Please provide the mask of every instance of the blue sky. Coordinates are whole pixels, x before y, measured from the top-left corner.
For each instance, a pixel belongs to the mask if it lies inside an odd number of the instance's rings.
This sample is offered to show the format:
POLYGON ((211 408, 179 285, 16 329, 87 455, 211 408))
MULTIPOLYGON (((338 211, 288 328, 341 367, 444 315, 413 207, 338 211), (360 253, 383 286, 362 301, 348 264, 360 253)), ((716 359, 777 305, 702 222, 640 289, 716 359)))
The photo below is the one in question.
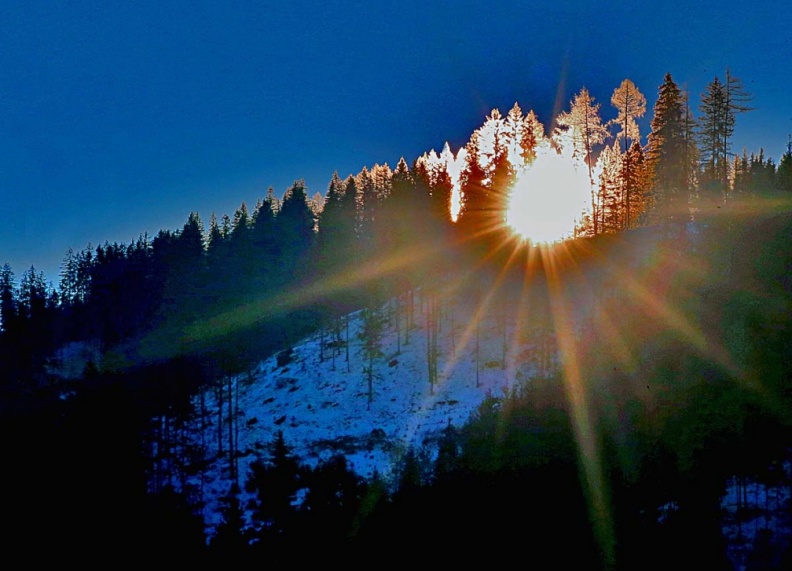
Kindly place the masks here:
POLYGON ((394 165, 402 155, 409 161, 448 140, 456 150, 495 106, 506 112, 516 100, 546 123, 584 85, 601 104, 604 119, 615 115, 609 104, 611 93, 625 77, 633 80, 652 106, 666 71, 689 90, 694 105, 707 83, 730 67, 754 96, 756 110, 738 117, 733 150, 760 150, 779 161, 792 128, 792 44, 789 40, 792 16, 784 2, 591 2, 337 2, 21 2, 0 0, 0 264, 8 260, 18 276, 32 264, 54 282, 66 249, 109 241, 130 242, 143 232, 180 228, 194 209, 207 224, 212 212, 232 214, 243 200, 251 206, 271 185, 280 196, 296 178, 304 178, 310 193, 324 193, 334 170, 343 176, 380 162, 394 165))

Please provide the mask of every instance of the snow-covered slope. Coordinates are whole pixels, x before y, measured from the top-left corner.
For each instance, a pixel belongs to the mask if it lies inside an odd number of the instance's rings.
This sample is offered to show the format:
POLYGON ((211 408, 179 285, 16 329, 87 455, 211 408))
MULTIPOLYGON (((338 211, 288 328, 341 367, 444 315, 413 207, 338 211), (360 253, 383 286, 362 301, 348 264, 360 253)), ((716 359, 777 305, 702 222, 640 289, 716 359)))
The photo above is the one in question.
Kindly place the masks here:
MULTIPOLYGON (((428 381, 426 326, 418 297, 415 318, 407 343, 403 325, 399 336, 395 327, 393 301, 381 309, 387 317, 380 347, 382 356, 374 360, 371 402, 369 398, 367 365, 361 334, 362 311, 349 315, 349 362, 346 358, 346 330, 341 331, 342 344, 322 349, 322 335, 318 333, 291 348, 289 363, 279 367, 277 354, 261 362, 254 370, 230 379, 237 417, 239 482, 243 485, 251 462, 265 456, 278 431, 282 431, 286 442, 303 463, 313 465, 341 451, 352 468, 365 478, 377 474, 388 480, 406 449, 429 443, 448 425, 463 426, 488 395, 502 396, 518 383, 524 383, 534 375, 529 340, 512 325, 507 325, 507 359, 503 360, 503 328, 493 316, 484 315, 478 327, 479 359, 477 368, 475 348, 476 327, 462 307, 450 308, 440 323, 438 343, 438 381, 433 388, 428 381), (455 310, 460 317, 448 317, 455 310)), ((204 433, 208 456, 215 456, 212 468, 204 476, 205 517, 210 527, 218 521, 218 500, 230 490, 228 454, 217 455, 222 444, 227 452, 228 425, 218 432, 218 392, 209 390, 203 398, 211 424, 204 433)), ((228 406, 226 390, 222 423, 228 423, 228 406)), ((324 334, 325 344, 331 338, 324 334)))
MULTIPOLYGON (((191 485, 201 489, 208 534, 221 522, 221 499, 228 494, 234 481, 229 441, 234 445, 242 506, 253 498, 243 490, 251 462, 267 457, 278 430, 303 464, 313 465, 341 452, 355 472, 367 477, 377 474, 387 480, 396 477, 400 459, 410 447, 431 446, 448 424, 459 427, 469 420, 488 395, 498 397, 536 377, 540 353, 545 350, 544 372, 551 373, 561 365, 553 340, 539 349, 543 312, 537 305, 536 291, 528 293, 530 310, 489 299, 469 299, 463 291, 446 291, 441 295, 438 340, 438 382, 432 387, 428 380, 426 304, 421 292, 416 292, 413 326, 405 332, 404 305, 398 313, 393 299, 380 309, 384 322, 379 357, 373 360, 372 391, 369 396, 367 360, 364 349, 364 312, 352 313, 333 337, 328 330, 296 343, 286 355, 273 355, 242 374, 226 380, 195 398, 195 409, 203 412, 193 423, 193 439, 200 440, 209 466, 192 477, 191 485), (401 328, 395 324, 399 314, 401 328)), ((553 307, 551 319, 575 336, 583 335, 587 320, 595 319, 602 296, 615 296, 613 275, 626 271, 638 272, 658 257, 649 238, 611 269, 590 268, 584 274, 564 276, 561 307, 553 307)), ((724 520, 723 529, 733 561, 742 561, 758 530, 745 528, 744 507, 736 520, 735 485, 730 486, 723 500, 724 520)), ((787 504, 791 495, 787 485, 774 488, 775 507, 787 504)), ((764 510, 768 525, 789 527, 778 523, 776 510, 764 510)), ((495 292, 491 284, 483 292, 495 292)))

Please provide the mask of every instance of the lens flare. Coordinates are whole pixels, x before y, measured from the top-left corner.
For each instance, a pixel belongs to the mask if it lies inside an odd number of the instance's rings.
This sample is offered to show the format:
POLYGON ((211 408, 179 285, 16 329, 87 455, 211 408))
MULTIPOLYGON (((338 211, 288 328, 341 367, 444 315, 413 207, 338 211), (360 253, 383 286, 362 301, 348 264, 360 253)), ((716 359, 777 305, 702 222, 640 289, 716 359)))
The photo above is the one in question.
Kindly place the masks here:
POLYGON ((551 243, 572 237, 587 206, 587 201, 590 197, 590 183, 585 165, 574 159, 569 152, 558 152, 549 145, 539 149, 533 163, 519 175, 512 192, 506 218, 507 223, 517 234, 534 243, 551 243))

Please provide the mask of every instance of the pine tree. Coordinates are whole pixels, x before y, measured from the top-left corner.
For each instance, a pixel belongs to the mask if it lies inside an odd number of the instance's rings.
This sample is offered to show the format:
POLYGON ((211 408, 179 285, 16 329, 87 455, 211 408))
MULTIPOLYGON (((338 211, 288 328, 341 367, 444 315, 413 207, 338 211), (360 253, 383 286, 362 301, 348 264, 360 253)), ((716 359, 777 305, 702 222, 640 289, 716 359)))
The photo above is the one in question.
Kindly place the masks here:
MULTIPOLYGON (((514 145, 511 139, 514 126, 508 124, 497 108, 492 110, 481 127, 476 131, 477 155, 479 165, 483 172, 482 185, 484 189, 481 202, 478 206, 478 234, 497 244, 504 227, 509 196, 516 172, 509 157, 510 150, 514 145)), ((467 169, 468 174, 474 172, 467 169)))
POLYGON ((719 202, 725 201, 728 183, 728 168, 726 164, 728 152, 726 145, 727 139, 726 135, 728 122, 727 101, 727 89, 716 76, 706 87, 699 104, 700 120, 700 128, 698 132, 699 146, 701 153, 702 167, 706 190, 719 202))
POLYGON ((232 226, 231 239, 238 241, 245 240, 247 234, 250 229, 250 225, 251 221, 248 209, 245 201, 242 201, 239 208, 236 209, 233 219, 232 226))
POLYGON ((490 192, 491 202, 489 210, 490 214, 488 222, 488 227, 498 234, 503 234, 509 197, 516 178, 516 172, 509 159, 508 149, 509 145, 508 138, 502 129, 496 132, 491 157, 490 156, 488 177, 490 182, 490 192))
POLYGON ((748 156, 744 148, 742 156, 736 155, 734 159, 734 163, 732 169, 733 175, 732 190, 732 194, 736 196, 746 195, 752 191, 751 176, 751 160, 748 156))
POLYGON ((361 249, 361 255, 363 259, 371 259, 375 253, 376 237, 379 224, 380 208, 380 197, 370 172, 366 166, 361 171, 356 177, 356 183, 358 191, 358 242, 361 249))
POLYGON ((620 178, 621 178, 622 156, 618 149, 617 142, 612 146, 606 146, 599 155, 597 163, 597 169, 599 173, 597 202, 599 215, 598 226, 600 233, 610 233, 621 229, 622 211, 620 198, 622 190, 620 178))
POLYGON ((64 307, 70 307, 76 303, 77 299, 78 271, 78 260, 71 246, 67 251, 61 266, 59 287, 61 293, 61 297, 64 307))
POLYGON ((190 212, 187 221, 179 234, 179 239, 180 249, 185 257, 189 259, 190 263, 195 263, 199 261, 203 254, 204 248, 204 242, 203 238, 204 232, 203 224, 197 212, 190 212))
POLYGON ((375 164, 372 168, 370 174, 374 188, 375 193, 381 203, 390 193, 391 189, 391 181, 393 173, 388 164, 384 163, 383 165, 375 164))
POLYGON ((621 175, 626 189, 627 210, 628 220, 625 225, 629 228, 637 226, 642 220, 645 209, 645 202, 648 191, 648 177, 645 156, 643 148, 638 141, 634 141, 625 155, 625 162, 629 165, 629 169, 621 175))
POLYGON ((342 201, 346 186, 335 171, 332 176, 324 201, 324 207, 318 217, 318 231, 317 238, 319 263, 323 274, 329 275, 335 264, 332 259, 335 253, 333 249, 341 247, 340 242, 344 236, 345 221, 342 210, 342 201))
POLYGON ((349 175, 346 180, 333 183, 333 194, 328 194, 327 203, 320 219, 320 232, 328 232, 322 240, 325 245, 322 251, 322 255, 330 255, 337 261, 336 267, 340 268, 357 262, 359 253, 357 228, 358 212, 358 189, 355 177, 349 175))
POLYGON ((451 228, 451 205, 453 189, 453 182, 445 163, 439 163, 433 166, 430 171, 427 165, 423 162, 416 161, 414 170, 421 168, 425 169, 429 175, 430 185, 430 215, 436 227, 440 230, 441 234, 445 234, 446 231, 451 228))
POLYGON ((260 270, 256 253, 253 244, 253 236, 252 219, 245 201, 242 201, 239 207, 235 210, 232 221, 232 226, 229 243, 230 269, 230 278, 233 284, 232 288, 239 295, 245 295, 245 292, 253 291, 256 277, 260 270))
POLYGON ((207 279, 210 284, 214 284, 218 287, 222 276, 225 275, 228 261, 228 241, 213 211, 210 217, 209 229, 206 238, 207 250, 206 262, 207 272, 207 279))
POLYGON ((308 255, 315 237, 315 221, 313 213, 308 205, 304 182, 300 180, 294 182, 285 195, 281 208, 276 218, 277 234, 281 268, 287 275, 294 275, 298 269, 300 259, 308 255))
POLYGON ((211 547, 219 552, 233 556, 240 556, 249 545, 245 536, 245 511, 241 504, 239 497, 239 491, 235 483, 228 494, 221 499, 220 511, 223 519, 217 527, 216 533, 211 542, 211 547))
POLYGON ((650 220, 663 223, 668 231, 672 224, 685 219, 691 183, 690 164, 696 155, 691 133, 693 123, 686 105, 685 96, 674 81, 668 72, 658 90, 658 98, 654 107, 646 155, 646 159, 650 180, 648 207, 651 211, 650 220))
POLYGON ((731 139, 734 132, 737 114, 752 110, 748 105, 752 97, 745 89, 741 80, 731 74, 727 67, 726 80, 722 83, 717 76, 706 87, 701 97, 699 108, 701 116, 700 120, 699 143, 706 187, 715 197, 717 201, 726 200, 730 189, 731 139))
POLYGON ((524 117, 520 105, 516 102, 508 114, 505 121, 505 130, 508 135, 509 148, 508 152, 509 160, 517 175, 534 161, 537 149, 544 139, 544 127, 538 120, 534 112, 530 111, 524 117))
MULTIPOLYGON (((355 232, 356 210, 356 188, 352 177, 346 182, 340 179, 337 172, 333 172, 324 201, 325 205, 318 218, 318 229, 314 268, 319 279, 333 280, 346 273, 355 263, 356 237, 355 232), (351 182, 350 198, 347 198, 347 182, 351 182)), ((340 317, 355 304, 350 302, 348 292, 341 293, 333 292, 325 296, 324 303, 332 326, 337 330, 340 317)), ((334 363, 337 350, 337 346, 332 349, 332 357, 334 363)))
POLYGON ((438 345, 439 329, 440 311, 438 297, 437 293, 429 290, 426 294, 426 325, 425 329, 427 341, 427 360, 428 378, 430 386, 430 394, 434 395, 434 388, 439 379, 438 374, 438 360, 439 354, 438 345))
POLYGON ((20 279, 19 294, 19 301, 20 315, 29 321, 33 321, 41 319, 45 313, 48 294, 44 275, 41 271, 36 271, 33 265, 28 270, 23 273, 20 279))
POLYGON ((18 314, 18 305, 14 274, 9 264, 5 263, 0 270, 0 331, 7 336, 13 332, 18 314))
POLYGON ((618 115, 614 122, 620 126, 620 131, 616 136, 617 143, 623 139, 623 164, 621 186, 622 184, 622 208, 624 212, 624 228, 632 227, 631 212, 631 188, 627 181, 631 179, 631 156, 629 152, 630 146, 629 142, 640 142, 640 132, 636 120, 644 115, 646 110, 646 100, 644 96, 637 88, 631 80, 625 79, 614 92, 611 98, 611 104, 617 109, 618 115))
POLYGON ((486 173, 481 164, 478 132, 474 132, 465 148, 465 160, 464 167, 460 175, 460 181, 461 207, 457 222, 465 239, 475 239, 486 232, 486 213, 489 202, 489 193, 486 183, 486 173))
POLYGON ((301 468, 290 446, 285 441, 283 433, 280 429, 276 434, 267 459, 258 459, 251 463, 246 488, 247 492, 255 492, 257 501, 253 516, 259 527, 260 534, 264 540, 274 540, 279 536, 289 531, 294 521, 295 510, 293 506, 297 492, 301 486, 301 468))
POLYGON ((273 272, 278 255, 277 248, 276 225, 276 216, 277 202, 270 188, 266 197, 258 203, 256 209, 253 214, 249 237, 251 258, 250 263, 252 271, 252 290, 262 293, 266 291, 278 281, 273 272))
POLYGON ((77 266, 77 278, 76 295, 78 300, 82 303, 86 302, 90 295, 91 291, 91 270, 93 263, 93 249, 89 243, 84 250, 78 255, 77 266))
POLYGON ((741 113, 747 112, 754 109, 747 104, 754 98, 746 90, 741 79, 732 75, 728 66, 726 69, 725 76, 726 120, 723 133, 724 141, 722 146, 725 150, 726 154, 726 158, 723 162, 725 169, 726 178, 728 178, 728 169, 729 157, 731 154, 731 138, 733 134, 736 123, 736 116, 741 113))
POLYGON ((384 323, 383 317, 380 310, 372 305, 363 308, 363 324, 359 337, 363 344, 362 350, 364 358, 367 364, 365 368, 367 383, 367 410, 369 409, 374 397, 373 381, 375 376, 374 365, 374 361, 382 357, 381 345, 384 323))
POLYGON ((585 87, 572 99, 570 111, 560 113, 556 118, 557 127, 555 137, 561 145, 572 144, 572 156, 581 160, 587 165, 591 190, 593 230, 595 237, 599 232, 597 194, 594 183, 593 174, 593 153, 596 146, 602 144, 609 135, 607 126, 603 124, 599 112, 600 104, 596 102, 585 87))
MULTIPOLYGON (((380 252, 386 253, 403 252, 413 244, 420 233, 420 225, 416 223, 421 214, 418 208, 417 192, 413 175, 410 171, 405 160, 401 158, 390 179, 390 191, 383 201, 381 208, 381 217, 382 221, 378 238, 380 252)), ((428 187, 425 192, 428 196, 428 187)))
POLYGON ((779 190, 792 192, 792 137, 790 137, 790 142, 778 166, 776 180, 776 185, 779 190))

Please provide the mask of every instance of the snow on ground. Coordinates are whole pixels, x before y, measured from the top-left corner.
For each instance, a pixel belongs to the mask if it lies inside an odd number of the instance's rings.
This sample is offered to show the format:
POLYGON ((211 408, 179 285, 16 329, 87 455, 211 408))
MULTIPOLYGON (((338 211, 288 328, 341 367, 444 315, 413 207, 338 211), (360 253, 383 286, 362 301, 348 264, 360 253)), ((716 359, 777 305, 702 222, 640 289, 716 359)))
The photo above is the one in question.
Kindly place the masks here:
MULTIPOLYGON (((392 302, 381 310, 387 317, 381 344, 382 356, 374 360, 373 395, 369 403, 366 361, 361 337, 362 311, 349 315, 349 334, 342 328, 336 352, 322 343, 331 341, 330 335, 318 333, 292 348, 290 363, 278 365, 278 354, 267 358, 250 371, 231 379, 232 387, 238 388, 238 403, 233 403, 237 421, 238 476, 242 506, 253 498, 243 490, 251 462, 266 457, 278 430, 301 462, 311 466, 342 452, 352 469, 366 478, 377 474, 387 481, 395 478, 400 459, 408 449, 432 442, 448 424, 459 427, 468 421, 488 395, 499 397, 537 375, 535 364, 536 349, 529 334, 531 316, 513 314, 506 317, 506 352, 504 360, 502 327, 494 311, 486 312, 478 328, 480 355, 477 365, 475 350, 476 329, 473 305, 452 297, 440 322, 438 383, 431 388, 428 379, 426 328, 419 295, 416 300, 415 321, 407 344, 403 328, 398 342, 392 302), (349 339, 349 362, 343 341, 349 339)), ((741 503, 736 500, 739 488, 736 481, 728 487, 722 505, 724 516, 723 531, 735 569, 745 569, 745 562, 759 539, 769 533, 775 538, 792 536, 792 519, 787 515, 792 496, 788 483, 771 489, 755 483, 741 503)), ((209 468, 193 478, 192 484, 203 491, 205 521, 209 535, 221 520, 221 498, 229 493, 232 482, 228 452, 228 394, 223 397, 222 455, 218 439, 218 403, 216 391, 210 388, 204 395, 206 456, 211 460, 209 468)), ((571 328, 578 330, 591 315, 598 296, 582 282, 568 287, 565 298, 574 300, 571 328)), ((629 261, 635 270, 654 255, 650 245, 629 261)), ((604 280, 602 275, 588 275, 589 284, 604 280)), ((551 368, 560 366, 557 353, 552 359, 551 368)))
MULTIPOLYGON (((426 440, 437 436, 449 424, 460 427, 471 417, 487 395, 500 396, 535 373, 533 366, 514 357, 526 351, 526 343, 518 344, 512 330, 508 330, 507 338, 512 345, 507 353, 506 368, 502 368, 502 332, 495 319, 485 318, 479 328, 480 362, 477 387, 474 330, 466 345, 461 342, 469 321, 458 320, 451 331, 451 320, 442 320, 439 341, 439 381, 434 388, 430 387, 426 354, 427 341, 420 311, 416 308, 416 325, 410 332, 409 344, 405 344, 405 332, 401 330, 401 353, 394 323, 386 326, 381 345, 382 357, 374 361, 373 399, 369 402, 365 357, 360 337, 362 312, 351 314, 349 326, 349 364, 343 345, 333 360, 330 348, 325 348, 322 360, 321 337, 318 333, 293 348, 290 363, 279 367, 277 354, 261 362, 256 369, 233 380, 239 384, 238 440, 240 484, 244 484, 250 463, 259 457, 267 458, 267 447, 275 438, 277 431, 282 431, 286 442, 303 463, 314 465, 338 452, 345 454, 352 470, 368 478, 376 473, 387 480, 394 476, 394 468, 410 446, 420 447, 426 440)), ((219 522, 218 499, 229 492, 228 459, 226 455, 217 458, 210 473, 204 477, 205 517, 210 526, 219 522)), ((218 451, 217 426, 209 426, 205 435, 211 453, 218 451)), ((217 401, 211 391, 204 396, 210 419, 217 416, 217 401)))
POLYGON ((724 515, 723 533, 727 541, 727 552, 737 571, 745 571, 751 558, 760 553, 768 561, 778 564, 789 545, 792 534, 792 489, 789 484, 792 479, 792 461, 787 461, 781 466, 776 467, 776 483, 771 485, 749 480, 741 481, 737 477, 732 479, 721 502, 724 515))

